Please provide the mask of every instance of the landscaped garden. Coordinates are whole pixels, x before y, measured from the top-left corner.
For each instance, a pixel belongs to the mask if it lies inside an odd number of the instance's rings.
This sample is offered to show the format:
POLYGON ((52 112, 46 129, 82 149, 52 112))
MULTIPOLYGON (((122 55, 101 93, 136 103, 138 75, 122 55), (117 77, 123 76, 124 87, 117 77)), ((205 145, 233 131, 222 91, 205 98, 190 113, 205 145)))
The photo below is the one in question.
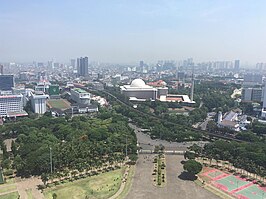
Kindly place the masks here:
POLYGON ((160 154, 154 158, 154 169, 152 175, 153 175, 153 179, 154 185, 160 187, 164 187, 166 183, 166 168, 165 170, 166 165, 165 158, 163 154, 160 154))

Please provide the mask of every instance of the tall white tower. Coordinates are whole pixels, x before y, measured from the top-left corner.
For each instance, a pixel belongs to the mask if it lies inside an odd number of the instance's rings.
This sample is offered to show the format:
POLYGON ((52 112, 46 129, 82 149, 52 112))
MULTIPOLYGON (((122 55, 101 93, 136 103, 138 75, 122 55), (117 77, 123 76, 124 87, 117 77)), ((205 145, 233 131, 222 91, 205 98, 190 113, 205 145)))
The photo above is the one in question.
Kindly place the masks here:
POLYGON ((218 113, 218 119, 217 123, 220 124, 222 121, 222 112, 220 110, 218 113))

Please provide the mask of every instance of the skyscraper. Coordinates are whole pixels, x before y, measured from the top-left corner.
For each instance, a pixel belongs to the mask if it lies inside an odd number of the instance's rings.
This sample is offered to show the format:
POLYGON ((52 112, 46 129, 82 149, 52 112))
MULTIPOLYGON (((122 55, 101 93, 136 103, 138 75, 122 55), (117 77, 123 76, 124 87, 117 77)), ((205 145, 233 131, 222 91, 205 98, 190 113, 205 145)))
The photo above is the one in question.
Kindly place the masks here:
POLYGON ((236 71, 240 69, 240 60, 235 60, 234 67, 235 72, 236 71))
POLYGON ((71 59, 70 62, 73 69, 75 68, 76 59, 75 61, 75 59, 71 59))
POLYGON ((3 75, 3 65, 0 65, 0 74, 3 75))
POLYGON ((0 75, 0 90, 6 91, 8 90, 12 90, 12 86, 13 88, 15 84, 14 81, 14 76, 12 75, 0 75))
POLYGON ((262 109, 261 116, 263 119, 266 119, 266 83, 264 86, 263 98, 262 102, 263 101, 262 109))
POLYGON ((140 66, 140 72, 143 73, 144 67, 144 61, 140 61, 139 68, 140 66))
POLYGON ((88 76, 88 57, 79 57, 81 58, 77 58, 77 68, 78 76, 82 76, 84 77, 88 76))

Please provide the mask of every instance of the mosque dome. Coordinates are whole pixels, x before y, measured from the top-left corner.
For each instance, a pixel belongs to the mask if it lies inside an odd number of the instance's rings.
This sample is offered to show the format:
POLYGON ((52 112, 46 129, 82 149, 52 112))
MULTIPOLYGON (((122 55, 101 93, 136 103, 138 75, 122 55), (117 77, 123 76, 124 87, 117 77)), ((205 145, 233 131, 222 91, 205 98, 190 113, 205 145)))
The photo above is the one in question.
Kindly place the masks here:
POLYGON ((140 87, 138 88, 145 87, 146 86, 145 82, 141 79, 134 79, 131 83, 131 87, 140 87))

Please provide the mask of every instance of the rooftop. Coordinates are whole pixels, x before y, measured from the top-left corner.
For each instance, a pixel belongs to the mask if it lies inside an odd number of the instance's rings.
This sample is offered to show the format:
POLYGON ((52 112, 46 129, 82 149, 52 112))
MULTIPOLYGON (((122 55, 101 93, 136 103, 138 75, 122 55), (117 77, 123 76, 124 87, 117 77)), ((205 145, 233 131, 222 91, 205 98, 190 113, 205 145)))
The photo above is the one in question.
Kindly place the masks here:
POLYGON ((79 88, 74 88, 73 90, 79 93, 86 93, 88 92, 84 90, 79 88))

